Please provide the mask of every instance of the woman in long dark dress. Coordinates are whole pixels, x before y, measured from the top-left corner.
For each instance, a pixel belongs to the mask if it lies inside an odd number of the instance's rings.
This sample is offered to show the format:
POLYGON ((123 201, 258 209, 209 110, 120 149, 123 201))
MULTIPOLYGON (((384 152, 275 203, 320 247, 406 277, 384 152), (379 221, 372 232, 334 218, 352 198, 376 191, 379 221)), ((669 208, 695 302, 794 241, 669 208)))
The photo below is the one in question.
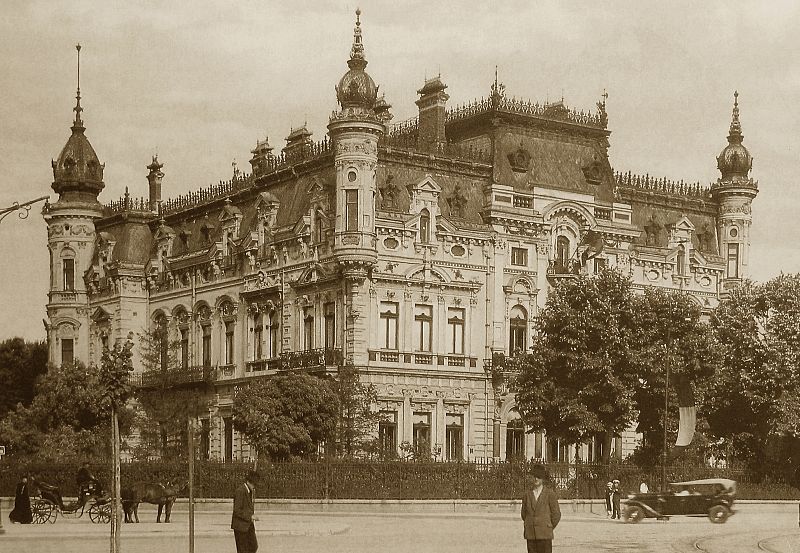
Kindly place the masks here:
POLYGON ((32 517, 30 500, 28 488, 28 481, 26 476, 23 476, 21 480, 17 485, 15 495, 15 504, 14 508, 9 515, 9 519, 13 522, 25 524, 30 524, 32 521, 32 517))

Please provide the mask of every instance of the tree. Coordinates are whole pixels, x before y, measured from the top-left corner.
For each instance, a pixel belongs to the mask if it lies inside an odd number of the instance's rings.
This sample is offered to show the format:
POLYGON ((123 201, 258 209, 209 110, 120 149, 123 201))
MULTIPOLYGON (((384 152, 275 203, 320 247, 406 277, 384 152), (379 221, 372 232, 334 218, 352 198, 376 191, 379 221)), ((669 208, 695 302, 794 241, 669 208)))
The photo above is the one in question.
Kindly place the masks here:
MULTIPOLYGON (((98 369, 91 367, 87 368, 78 362, 59 366, 50 366, 47 372, 39 377, 34 398, 29 406, 19 405, 0 422, 0 442, 10 446, 11 453, 35 455, 42 460, 51 460, 89 456, 106 456, 109 451, 109 406, 103 402, 103 390, 98 369)), ((120 413, 123 432, 127 431, 131 418, 130 413, 124 410, 120 413)))
MULTIPOLYGON (((670 380, 668 389, 670 409, 667 414, 667 421, 669 426, 668 441, 674 441, 678 426, 678 386, 689 386, 695 389, 697 397, 701 397, 707 382, 720 362, 712 331, 709 326, 701 321, 702 312, 696 301, 689 295, 660 288, 647 287, 642 295, 635 297, 633 323, 636 330, 636 337, 633 343, 631 362, 638 379, 633 396, 637 413, 637 430, 646 436, 636 453, 636 459, 640 464, 649 465, 655 463, 663 451, 664 423, 664 399, 667 369, 669 364, 670 380)), ((702 408, 697 426, 705 427, 702 408)), ((693 445, 704 444, 705 440, 699 434, 693 445)), ((697 446, 691 449, 697 453, 697 446)))
MULTIPOLYGON (((769 442, 800 437, 800 274, 779 276, 763 284, 748 282, 731 291, 712 316, 711 323, 722 352, 723 363, 709 383, 705 400, 711 434, 724 442, 731 453, 749 459, 751 466, 767 471, 770 459, 766 452, 776 449, 769 442)), ((777 461, 795 467, 784 466, 781 470, 799 470, 799 458, 784 458, 777 461)))
POLYGON ((155 455, 164 458, 185 456, 187 450, 185 446, 188 429, 188 419, 197 417, 207 410, 207 398, 204 392, 205 382, 187 384, 182 382, 182 378, 188 369, 184 370, 180 354, 181 348, 181 341, 171 339, 165 328, 157 327, 151 331, 139 334, 139 348, 144 377, 153 386, 139 388, 136 392, 136 398, 141 409, 137 411, 136 423, 139 433, 139 440, 134 450, 134 456, 138 458, 148 458, 155 455))
MULTIPOLYGON (((519 371, 514 386, 518 408, 527 427, 536 430, 544 429, 550 435, 572 443, 581 443, 598 434, 605 433, 604 462, 608 461, 610 437, 637 422, 639 431, 649 434, 646 443, 662 451, 664 445, 652 435, 660 429, 663 438, 663 412, 666 369, 665 359, 669 359, 672 374, 675 379, 700 380, 713 373, 715 358, 708 328, 700 322, 700 309, 690 296, 651 287, 638 296, 633 292, 630 279, 613 270, 605 270, 595 276, 582 276, 562 283, 552 291, 537 323, 537 334, 530 354, 515 357, 510 363, 519 371)), ((678 412, 674 388, 670 387, 671 404, 678 412)))
POLYGON ((335 455, 350 457, 376 448, 370 446, 375 441, 374 432, 383 415, 373 409, 377 402, 377 393, 373 385, 361 383, 359 369, 349 363, 340 367, 335 378, 328 381, 338 400, 338 410, 334 433, 331 441, 335 455))
POLYGON ((0 419, 3 418, 19 404, 25 406, 30 404, 34 397, 36 378, 47 371, 48 350, 46 342, 42 341, 32 342, 25 342, 22 338, 16 337, 0 342, 0 382, 4 383, 0 389, 0 419))
POLYGON ((600 433, 618 433, 628 426, 635 416, 634 389, 638 377, 631 362, 633 344, 635 340, 634 321, 634 300, 630 280, 614 270, 605 270, 593 278, 584 276, 563 282, 552 290, 537 322, 537 333, 534 339, 531 353, 514 357, 509 364, 519 372, 513 387, 516 394, 517 407, 527 427, 533 430, 546 430, 549 435, 573 443, 581 443, 600 433))
POLYGON ((235 389, 233 404, 234 427, 243 433, 249 442, 260 453, 268 454, 273 460, 286 460, 295 457, 307 457, 314 453, 319 445, 333 435, 339 410, 338 398, 326 381, 303 373, 288 374, 254 380, 235 389))

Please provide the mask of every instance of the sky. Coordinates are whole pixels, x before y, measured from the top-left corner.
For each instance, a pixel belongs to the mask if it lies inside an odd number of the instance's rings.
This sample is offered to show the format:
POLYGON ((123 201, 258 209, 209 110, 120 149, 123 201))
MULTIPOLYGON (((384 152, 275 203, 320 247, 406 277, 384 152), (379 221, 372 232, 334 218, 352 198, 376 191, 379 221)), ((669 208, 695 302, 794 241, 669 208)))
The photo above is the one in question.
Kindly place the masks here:
MULTIPOLYGON (((0 208, 47 195, 53 200, 51 159, 57 158, 70 134, 76 87, 76 42, 81 44, 81 94, 86 134, 105 166, 102 204, 120 198, 127 186, 132 196, 147 196, 146 168, 155 152, 164 166, 163 197, 170 198, 231 177, 233 161, 249 173, 250 150, 266 135, 278 152, 291 128, 307 123, 316 140, 324 139, 328 117, 336 107, 334 86, 347 69, 356 6, 360 6, 367 69, 393 107, 394 122, 416 116, 415 94, 426 78, 440 73, 454 106, 488 95, 496 68, 508 95, 540 102, 563 99, 568 106, 591 111, 606 89, 612 166, 618 170, 707 184, 717 180, 716 157, 727 143, 734 90, 738 90, 744 141, 754 158, 752 175, 760 184, 753 206, 750 277, 763 282, 781 273, 800 272, 800 200, 795 188, 800 130, 800 61, 796 31, 800 26, 800 3, 792 1, 569 1, 516 0, 499 2, 453 1, 340 1, 192 1, 5 0, 0 25, 0 92, 0 208)), ((0 338, 43 339, 49 275, 47 236, 39 202, 24 220, 11 213, 0 224, 0 338)))

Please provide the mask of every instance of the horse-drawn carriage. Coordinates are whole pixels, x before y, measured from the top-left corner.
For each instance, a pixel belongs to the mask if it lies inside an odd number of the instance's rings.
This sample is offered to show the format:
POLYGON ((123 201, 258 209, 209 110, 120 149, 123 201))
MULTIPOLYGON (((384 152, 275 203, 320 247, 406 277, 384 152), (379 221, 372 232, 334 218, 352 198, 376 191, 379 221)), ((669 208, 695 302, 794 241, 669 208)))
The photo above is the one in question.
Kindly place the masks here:
POLYGON ((94 523, 107 523, 111 521, 112 507, 110 497, 104 494, 99 484, 93 482, 81 488, 77 498, 74 502, 64 503, 59 487, 40 481, 34 481, 31 488, 38 497, 31 497, 31 511, 33 519, 32 523, 41 524, 47 522, 54 523, 57 519, 59 513, 65 516, 81 517, 88 508, 89 519, 94 523))

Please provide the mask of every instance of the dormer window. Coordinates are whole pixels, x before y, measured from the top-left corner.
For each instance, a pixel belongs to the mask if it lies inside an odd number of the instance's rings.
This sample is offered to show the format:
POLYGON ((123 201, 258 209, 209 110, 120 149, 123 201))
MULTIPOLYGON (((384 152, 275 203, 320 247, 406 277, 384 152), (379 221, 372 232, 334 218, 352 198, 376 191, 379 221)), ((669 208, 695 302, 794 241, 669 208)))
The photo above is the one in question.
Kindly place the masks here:
POLYGON ((422 243, 430 243, 430 232, 431 220, 429 211, 427 209, 423 209, 420 213, 419 234, 419 241, 422 243))
POLYGON ((678 275, 686 275, 686 255, 683 247, 679 247, 676 259, 676 271, 678 275))

